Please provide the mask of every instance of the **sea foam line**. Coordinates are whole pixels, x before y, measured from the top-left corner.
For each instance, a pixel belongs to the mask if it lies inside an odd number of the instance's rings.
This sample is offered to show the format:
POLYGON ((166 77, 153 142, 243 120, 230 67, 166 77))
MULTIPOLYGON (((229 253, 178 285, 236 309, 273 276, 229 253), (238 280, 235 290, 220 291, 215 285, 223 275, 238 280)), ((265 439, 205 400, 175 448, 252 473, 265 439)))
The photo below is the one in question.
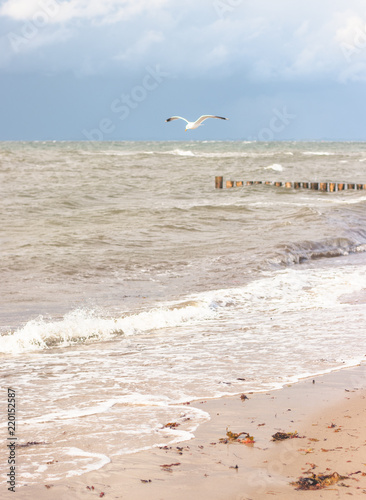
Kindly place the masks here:
POLYGON ((111 462, 110 458, 108 456, 98 453, 86 452, 76 447, 72 447, 65 450, 66 454, 75 457, 85 457, 91 459, 99 459, 96 463, 83 466, 79 469, 70 471, 67 473, 66 477, 78 476, 91 471, 100 469, 105 465, 111 462))

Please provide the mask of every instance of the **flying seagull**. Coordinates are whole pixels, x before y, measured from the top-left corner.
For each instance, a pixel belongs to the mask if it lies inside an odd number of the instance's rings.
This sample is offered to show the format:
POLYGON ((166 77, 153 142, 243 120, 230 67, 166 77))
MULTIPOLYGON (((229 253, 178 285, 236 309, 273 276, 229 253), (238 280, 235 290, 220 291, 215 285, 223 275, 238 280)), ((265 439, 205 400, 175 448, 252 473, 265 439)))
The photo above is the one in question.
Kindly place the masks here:
POLYGON ((196 121, 192 122, 189 121, 182 117, 178 116, 173 116, 167 119, 166 122, 168 122, 179 119, 183 120, 187 123, 185 131, 195 129, 199 127, 202 123, 202 122, 208 118, 215 118, 224 120, 228 120, 228 118, 212 115, 201 115, 196 121))

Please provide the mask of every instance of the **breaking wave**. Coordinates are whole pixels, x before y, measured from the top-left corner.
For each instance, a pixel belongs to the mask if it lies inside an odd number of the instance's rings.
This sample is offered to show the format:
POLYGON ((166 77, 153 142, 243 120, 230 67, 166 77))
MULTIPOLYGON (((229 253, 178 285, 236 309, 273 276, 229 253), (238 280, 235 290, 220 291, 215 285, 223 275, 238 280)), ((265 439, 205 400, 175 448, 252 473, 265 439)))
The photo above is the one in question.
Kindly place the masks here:
POLYGON ((347 238, 337 238, 335 239, 327 239, 320 241, 307 241, 299 243, 287 244, 279 248, 277 255, 269 259, 269 263, 275 265, 283 265, 287 266, 301 263, 307 261, 325 258, 330 258, 349 255, 349 254, 366 252, 366 243, 356 242, 347 238))
POLYGON ((70 312, 59 320, 50 319, 48 320, 41 316, 28 322, 22 327, 13 332, 0 336, 0 353, 15 353, 46 349, 53 347, 64 347, 75 344, 90 341, 109 340, 119 335, 128 336, 168 327, 177 327, 183 324, 191 323, 212 317, 216 307, 213 303, 202 301, 191 301, 162 306, 146 311, 119 317, 104 317, 101 313, 87 309, 77 309, 70 312))

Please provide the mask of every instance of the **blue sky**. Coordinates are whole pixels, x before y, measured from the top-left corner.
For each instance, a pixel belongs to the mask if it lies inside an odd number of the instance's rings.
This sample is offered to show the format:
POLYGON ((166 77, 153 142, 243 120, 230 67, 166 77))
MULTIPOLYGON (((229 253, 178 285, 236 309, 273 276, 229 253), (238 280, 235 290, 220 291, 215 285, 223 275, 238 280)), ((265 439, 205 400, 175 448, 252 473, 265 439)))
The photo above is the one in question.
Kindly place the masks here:
POLYGON ((364 140, 366 136, 365 118, 366 50, 366 14, 364 0, 255 0, 103 0, 2 0, 0 4, 0 140, 204 140, 208 139, 241 140, 364 140), (202 114, 215 114, 228 117, 230 121, 209 120, 197 130, 186 132, 182 121, 164 122, 172 114, 194 119, 202 114))

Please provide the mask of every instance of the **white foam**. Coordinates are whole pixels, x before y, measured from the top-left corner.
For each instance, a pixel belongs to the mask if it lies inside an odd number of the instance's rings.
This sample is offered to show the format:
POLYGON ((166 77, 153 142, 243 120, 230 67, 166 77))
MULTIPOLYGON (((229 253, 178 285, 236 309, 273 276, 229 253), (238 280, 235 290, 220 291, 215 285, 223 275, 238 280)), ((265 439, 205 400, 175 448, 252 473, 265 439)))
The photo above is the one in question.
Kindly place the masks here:
POLYGON ((301 154, 306 155, 312 156, 310 155, 317 156, 330 156, 336 154, 331 152, 313 151, 308 151, 301 154))
POLYGON ((94 156, 92 157, 99 156, 135 156, 143 154, 147 154, 150 152, 136 151, 103 151, 99 150, 91 151, 85 151, 81 150, 78 154, 89 156, 94 156))
MULTIPOLYGON (((150 446, 135 449, 121 448, 115 455, 125 455, 147 450, 151 448, 160 447, 190 440, 195 437, 194 433, 201 424, 210 420, 211 418, 209 413, 198 408, 192 407, 181 407, 184 409, 183 422, 190 424, 187 430, 183 430, 175 428, 171 429, 160 424, 154 431, 157 434, 167 438, 169 441, 158 442, 150 446)), ((164 405, 168 408, 175 408, 179 409, 179 406, 175 405, 164 405)), ((134 433, 141 436, 141 427, 134 433)), ((129 436, 135 432, 128 431, 129 436)), ((180 418, 175 419, 179 422, 180 418)), ((147 432, 151 432, 150 428, 147 432)), ((231 393, 226 394, 231 396, 231 393)))
POLYGON ((282 165, 278 164, 273 164, 271 165, 270 165, 266 167, 264 167, 265 170, 270 169, 276 171, 283 171, 283 169, 282 165))
POLYGON ((243 287, 207 292, 206 297, 212 302, 222 306, 231 304, 247 308, 248 315, 268 314, 268 307, 269 303, 273 313, 279 314, 290 311, 299 312, 311 309, 331 308, 337 306, 340 310, 341 306, 338 302, 338 297, 344 294, 359 291, 364 288, 366 280, 366 266, 360 266, 353 268, 339 268, 338 274, 332 270, 302 270, 289 268, 278 272, 267 278, 254 281, 243 287))
MULTIPOLYGON (((237 290, 220 290, 204 293, 187 298, 186 302, 167 303, 150 310, 114 318, 106 318, 92 310, 77 310, 70 312, 60 321, 46 320, 41 317, 35 320, 30 321, 23 327, 13 333, 0 337, 0 352, 7 353, 16 353, 46 349, 53 346, 65 346, 95 340, 108 340, 120 335, 128 336, 155 331, 159 329, 203 322, 214 317, 218 308, 241 296, 240 301, 247 300, 248 286, 237 290)), ((282 282, 284 276, 291 277, 291 273, 295 273, 293 286, 289 280, 290 294, 282 296, 284 304, 293 302, 294 287, 297 283, 301 283, 302 272, 298 270, 286 270, 284 274, 274 275, 271 279, 275 285, 268 285, 268 278, 255 281, 253 286, 258 287, 262 290, 263 296, 267 296, 266 302, 275 300, 274 290, 283 290, 282 282)), ((273 258, 271 262, 281 264, 285 258, 294 263, 300 254, 295 248, 295 254, 288 253, 273 258)), ((359 245, 354 248, 337 248, 339 254, 347 255, 350 251, 365 252, 365 245, 359 245)), ((334 281, 338 275, 332 275, 325 282, 334 281)), ((316 248, 305 249, 303 251, 316 252, 316 248)), ((301 294, 299 300, 306 295, 301 294)), ((322 282, 318 289, 322 289, 322 282)), ((325 251, 331 251, 325 247, 325 251)), ((260 300, 257 305, 261 306, 260 300)))
POLYGON ((361 195, 361 192, 356 192, 358 196, 354 198, 341 198, 335 197, 323 198, 320 200, 326 203, 344 205, 350 204, 349 205, 357 204, 366 201, 366 197, 365 195, 361 195))
POLYGON ((95 462, 81 467, 80 467, 76 470, 69 471, 66 475, 66 477, 78 476, 88 472, 102 468, 106 464, 110 463, 110 458, 103 454, 98 453, 86 452, 78 448, 72 447, 65 449, 65 453, 73 457, 85 457, 95 462), (98 459, 97 463, 93 460, 98 459))
POLYGON ((187 156, 194 157, 195 155, 192 151, 188 150, 176 149, 174 150, 165 152, 164 154, 171 154, 175 156, 187 156))
POLYGON ((35 472, 37 473, 41 473, 46 471, 48 469, 47 465, 40 465, 35 472))
POLYGON ((119 334, 132 335, 168 327, 178 326, 184 323, 201 320, 212 315, 213 311, 209 304, 203 302, 169 304, 147 311, 122 317, 112 318, 105 318, 93 310, 78 309, 71 312, 59 321, 46 320, 42 317, 30 321, 23 327, 10 334, 0 337, 0 353, 16 353, 35 350, 46 349, 53 345, 60 345, 65 346, 89 340, 107 340, 119 334))

